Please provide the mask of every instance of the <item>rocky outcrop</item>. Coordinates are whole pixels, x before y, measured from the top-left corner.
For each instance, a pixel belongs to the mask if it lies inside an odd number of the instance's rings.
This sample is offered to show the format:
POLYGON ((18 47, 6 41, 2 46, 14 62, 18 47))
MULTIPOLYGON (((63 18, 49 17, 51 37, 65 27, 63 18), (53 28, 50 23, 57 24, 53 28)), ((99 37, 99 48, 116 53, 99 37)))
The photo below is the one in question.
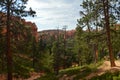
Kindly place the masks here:
MULTIPOLYGON (((30 30, 33 36, 35 37, 36 41, 38 41, 38 36, 37 27, 35 23, 29 21, 29 22, 24 19, 21 18, 17 16, 12 16, 10 17, 12 21, 13 19, 13 23, 10 24, 11 29, 15 29, 20 30, 20 27, 16 28, 14 28, 15 26, 14 22, 15 24, 15 22, 21 24, 21 26, 22 28, 23 26, 22 25, 24 25, 24 27, 28 27, 29 27, 30 30)), ((6 18, 7 20, 6 15, 7 14, 0 12, 0 24, 1 34, 5 35, 7 31, 6 28, 6 18)), ((11 33, 12 37, 13 36, 15 35, 11 33)), ((24 31, 23 33, 25 33, 24 31)), ((17 24, 16 23, 16 25, 17 25, 17 24)), ((19 34, 19 36, 20 36, 20 35, 19 34)))
POLYGON ((73 38, 75 35, 75 30, 69 30, 65 32, 64 30, 45 30, 38 32, 39 39, 41 35, 43 37, 44 35, 47 39, 48 38, 52 36, 57 37, 59 35, 66 35, 66 39, 71 38, 73 38))

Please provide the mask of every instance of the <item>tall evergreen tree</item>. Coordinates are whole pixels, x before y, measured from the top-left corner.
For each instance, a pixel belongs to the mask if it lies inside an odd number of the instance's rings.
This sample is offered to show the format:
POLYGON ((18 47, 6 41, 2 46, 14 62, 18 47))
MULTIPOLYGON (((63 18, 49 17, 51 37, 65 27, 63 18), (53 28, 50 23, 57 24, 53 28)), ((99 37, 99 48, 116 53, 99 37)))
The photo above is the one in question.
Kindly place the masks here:
POLYGON ((111 65, 111 67, 114 67, 115 66, 114 55, 112 50, 112 46, 110 32, 110 28, 109 15, 109 7, 108 2, 109 4, 108 0, 103 0, 103 7, 105 19, 105 24, 106 30, 107 40, 109 52, 110 61, 111 65))
MULTIPOLYGON (((96 53, 96 60, 98 55, 97 52, 98 54, 98 41, 101 39, 97 40, 97 39, 95 40, 93 36, 96 36, 97 38, 97 33, 98 34, 98 36, 104 36, 103 34, 107 33, 108 34, 104 37, 107 37, 107 41, 106 42, 108 46, 109 53, 110 55, 109 54, 110 58, 111 66, 115 66, 114 61, 114 54, 112 52, 112 44, 110 38, 111 40, 110 36, 111 38, 110 31, 111 31, 110 26, 114 25, 112 24, 116 24, 116 23, 119 18, 120 11, 119 8, 119 3, 120 1, 116 0, 106 0, 108 1, 104 0, 100 1, 101 0, 84 0, 82 4, 82 6, 84 10, 82 11, 80 11, 80 15, 81 13, 83 17, 78 20, 78 24, 81 25, 82 25, 82 27, 88 26, 87 23, 89 22, 91 24, 92 28, 93 28, 92 33, 88 34, 88 36, 87 36, 89 40, 88 44, 89 42, 91 45, 91 41, 93 43, 94 41, 94 44, 93 44, 95 48, 94 49, 96 53), (94 29, 94 25, 96 28, 96 34, 94 30, 94 29), (94 33, 95 33, 95 35, 91 34, 94 33), (100 32, 101 32, 99 35, 98 33, 100 32), (100 28, 99 30, 97 29, 100 28)), ((90 33, 89 27, 88 30, 90 33)))
POLYGON ((11 26, 10 22, 11 18, 10 20, 11 16, 22 16, 33 15, 34 17, 35 11, 33 11, 30 7, 30 10, 29 11, 25 11, 26 6, 25 3, 26 5, 28 0, 0 0, 0 4, 1 10, 0 11, 3 11, 1 12, 6 13, 7 17, 6 15, 7 19, 6 17, 7 21, 6 19, 6 25, 7 29, 6 27, 7 31, 6 37, 7 45, 6 43, 7 49, 6 51, 8 52, 6 52, 7 62, 8 75, 7 79, 10 80, 12 80, 12 55, 11 51, 10 47, 11 49, 10 40, 10 26, 11 26))

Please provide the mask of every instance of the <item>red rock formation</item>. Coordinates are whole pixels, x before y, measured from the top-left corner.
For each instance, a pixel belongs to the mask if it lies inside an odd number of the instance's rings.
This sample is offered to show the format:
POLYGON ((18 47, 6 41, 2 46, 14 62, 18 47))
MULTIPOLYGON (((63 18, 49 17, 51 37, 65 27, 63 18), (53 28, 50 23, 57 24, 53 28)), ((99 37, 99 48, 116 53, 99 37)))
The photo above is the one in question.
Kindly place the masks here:
MULTIPOLYGON (((12 16, 11 15, 11 20, 16 21, 14 22, 18 22, 24 25, 26 26, 24 27, 29 27, 31 30, 32 35, 35 37, 36 41, 38 41, 38 38, 37 27, 35 23, 25 21, 25 19, 21 19, 20 17, 12 16)), ((6 24, 5 26, 6 22, 6 14, 1 12, 0 13, 0 27, 2 28, 2 32, 0 32, 4 35, 5 35, 7 31, 6 28, 6 24)), ((11 28, 15 27, 13 26, 15 25, 11 24, 11 28)), ((23 31, 23 33, 24 33, 24 32, 23 31)), ((12 35, 13 35, 13 34, 12 33, 12 35)), ((19 36, 20 38, 20 35, 19 36)))
POLYGON ((31 30, 32 35, 35 37, 36 41, 38 41, 38 36, 37 27, 35 23, 29 22, 25 22, 26 27, 29 27, 31 30))
MULTIPOLYGON (((64 30, 59 30, 59 32, 58 32, 58 30, 44 30, 44 31, 40 31, 40 32, 38 32, 39 39, 42 34, 42 37, 44 36, 44 37, 46 37, 46 39, 51 37, 51 36, 54 36, 56 39, 58 35, 64 35, 65 34, 65 31, 64 30), (58 34, 59 33, 59 34, 58 34)), ((73 38, 75 34, 75 30, 69 30, 69 31, 66 31, 66 39, 68 39, 68 38, 73 38)), ((45 39, 45 38, 44 38, 45 39)))
POLYGON ((68 32, 67 30, 66 36, 69 38, 73 38, 75 35, 75 30, 69 30, 68 32))
POLYGON ((115 30, 120 30, 120 24, 115 24, 115 30))

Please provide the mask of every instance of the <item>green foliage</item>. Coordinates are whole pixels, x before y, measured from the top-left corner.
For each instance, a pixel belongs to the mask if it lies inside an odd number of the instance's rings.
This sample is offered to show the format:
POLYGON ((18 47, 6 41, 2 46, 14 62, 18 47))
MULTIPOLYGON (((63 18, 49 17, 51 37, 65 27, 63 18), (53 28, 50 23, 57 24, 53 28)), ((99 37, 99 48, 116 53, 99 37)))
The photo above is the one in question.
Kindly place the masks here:
POLYGON ((43 72, 44 71, 48 73, 53 72, 53 55, 52 55, 47 52, 48 53, 44 53, 43 57, 41 59, 42 62, 41 63, 43 68, 43 72))
MULTIPOLYGON (((58 80, 58 78, 55 74, 51 74, 51 72, 57 68, 57 69, 64 68, 68 68, 69 69, 64 69, 60 71, 59 75, 60 77, 67 73, 68 76, 77 75, 73 78, 76 80, 83 78, 83 79, 90 73, 95 71, 98 64, 91 64, 94 61, 95 55, 95 48, 97 49, 99 54, 98 53, 99 58, 102 58, 109 53, 105 43, 106 39, 102 15, 103 17, 103 11, 101 3, 101 0, 99 4, 97 1, 99 0, 84 0, 81 6, 83 7, 84 11, 80 11, 81 17, 78 21, 78 24, 77 24, 75 36, 73 37, 74 39, 70 38, 66 38, 66 41, 64 38, 65 33, 59 34, 59 29, 58 31, 56 35, 57 36, 52 36, 49 34, 40 36, 40 38, 39 42, 36 42, 34 37, 32 36, 31 31, 29 28, 24 28, 27 26, 17 21, 10 21, 12 25, 14 25, 15 26, 11 28, 12 37, 11 42, 11 52, 13 52, 14 60, 13 58, 14 72, 14 76, 18 77, 22 77, 26 78, 29 77, 29 73, 33 71, 40 72, 38 71, 43 71, 47 74, 39 79, 37 80, 58 80), (81 67, 69 68, 68 67, 72 67, 72 63, 74 63, 78 64, 83 67, 81 67), (92 65, 87 66, 86 64, 90 64, 92 65), (18 35, 20 39, 17 39, 18 35), (47 37, 46 39, 43 37, 47 37)), ((26 11, 26 5, 28 0, 22 0, 18 1, 12 0, 13 1, 12 6, 10 12, 13 12, 13 16, 19 16, 35 15, 35 13, 30 7, 29 11, 26 11)), ((0 73, 6 72, 6 67, 5 48, 6 50, 5 41, 5 37, 1 35, 1 33, 2 29, 0 28, 0 73), (4 68, 4 69, 1 68, 5 67, 4 68)), ((111 29, 112 34, 111 34, 114 53, 117 55, 120 49, 120 32, 119 30, 115 31, 113 30, 115 26, 111 26, 112 31, 111 29)), ((111 79, 116 80, 120 78, 119 72, 114 75, 110 73, 107 73, 101 76, 103 78, 98 77, 94 79, 96 79, 100 78, 101 79, 111 79), (109 76, 108 78, 106 77, 109 76)), ((116 24, 117 17, 111 11, 110 16, 110 24, 112 25, 116 24)), ((6 9, 6 0, 0 0, 0 10, 4 9, 5 8, 6 9)), ((116 4, 117 7, 110 5, 111 10, 113 8, 117 10, 118 10, 117 6, 116 4)), ((3 22, 1 20, 0 23, 0 27, 1 27, 3 22)), ((115 12, 119 14, 119 11, 115 12)), ((3 12, 6 13, 6 10, 3 12)), ((110 4, 114 3, 110 2, 110 4)))
POLYGON ((55 74, 51 73, 47 74, 46 75, 41 77, 38 79, 35 80, 58 80, 58 79, 55 74))
POLYGON ((113 50, 113 51, 115 55, 116 58, 120 50, 120 46, 119 48, 120 44, 120 39, 119 41, 120 37, 120 31, 118 30, 114 32, 113 31, 111 35, 112 39, 112 46, 114 47, 113 50))
POLYGON ((89 68, 88 66, 85 66, 81 67, 76 67, 63 70, 60 71, 59 77, 63 76, 65 74, 68 76, 76 75, 75 76, 74 78, 75 80, 85 78, 85 76, 86 76, 92 72, 92 68, 89 68))
POLYGON ((85 65, 80 67, 67 68, 67 69, 60 70, 59 78, 60 78, 64 75, 66 75, 70 77, 71 76, 75 76, 73 79, 73 80, 86 79, 84 78, 93 72, 96 72, 97 68, 98 67, 102 64, 102 60, 101 62, 99 62, 96 64, 85 65))
POLYGON ((90 33, 83 31, 81 27, 79 25, 76 29, 75 42, 76 40, 75 44, 76 44, 74 49, 75 49, 76 54, 77 52, 77 56, 79 61, 79 65, 90 64, 92 61, 93 55, 92 51, 92 47, 90 43, 89 33, 90 35, 90 33))
MULTIPOLYGON (((15 76, 18 76, 26 78, 29 77, 29 73, 32 69, 29 67, 30 63, 26 63, 28 61, 26 60, 25 59, 22 63, 22 59, 18 57, 17 53, 27 53, 25 51, 25 50, 27 51, 29 50, 27 49, 24 50, 24 52, 23 51, 23 47, 22 49, 21 48, 22 47, 24 46, 25 49, 26 47, 26 46, 22 45, 18 44, 20 43, 24 44, 25 43, 23 39, 24 39, 26 35, 27 37, 27 34, 25 30, 24 22, 22 23, 20 16, 21 17, 26 16, 31 15, 29 16, 33 16, 35 15, 35 11, 33 11, 30 7, 30 10, 26 11, 26 5, 28 0, 0 0, 0 10, 2 14, 3 12, 3 16, 1 17, 0 15, 0 18, 1 20, 4 15, 4 20, 2 21, 0 21, 0 28, 1 26, 4 27, 8 27, 3 29, 7 29, 7 36, 6 40, 7 39, 5 43, 7 42, 7 48, 6 47, 5 45, 5 49, 6 49, 8 50, 5 50, 1 53, 5 52, 3 53, 7 52, 6 55, 5 60, 5 64, 6 62, 8 63, 4 65, 3 63, 3 59, 1 62, 2 62, 0 65, 2 64, 2 67, 7 65, 7 67, 8 79, 12 80, 12 74, 13 72, 15 76), (13 57, 14 56, 14 58, 12 63, 12 57, 13 57), (11 53, 16 53, 12 55, 11 53), (21 49, 20 52, 18 49, 21 49), (4 24, 2 23, 7 22, 4 24), (24 26, 24 27, 20 27, 23 26, 24 26), (17 55, 17 56, 15 56, 14 55, 17 55), (7 57, 7 62, 6 60, 7 57), (22 39, 21 37, 22 35, 22 39), (25 61, 26 61, 25 63, 24 61, 25 61)), ((29 47, 31 46, 27 46, 28 47, 27 48, 29 47)), ((4 50, 4 47, 3 48, 4 50)))
MULTIPOLYGON (((95 62, 96 62, 101 59, 105 56, 108 55, 109 52, 106 43, 105 45, 106 41, 106 37, 105 34, 106 30, 105 32, 104 19, 100 16, 104 16, 103 13, 104 12, 103 9, 103 5, 102 1, 94 0, 84 0, 82 4, 81 3, 81 7, 85 10, 80 11, 81 18, 77 20, 78 22, 76 29, 75 44, 76 42, 75 47, 75 51, 77 55, 77 57, 79 61, 79 65, 89 64, 90 63, 94 61, 95 62)), ((110 18, 110 22, 109 22, 111 26, 118 23, 115 22, 118 20, 117 14, 118 16, 120 12, 119 13, 118 7, 120 6, 117 6, 119 2, 115 1, 109 1, 109 5, 110 11, 109 9, 110 18), (115 10, 115 12, 117 13, 113 14, 115 10)), ((113 49, 115 54, 117 54, 119 51, 119 40, 118 42, 119 37, 119 33, 115 31, 113 31, 117 33, 110 35, 112 36, 111 40, 112 38, 113 49)), ((115 25, 113 28, 116 27, 115 25)))
POLYGON ((14 76, 17 77, 27 78, 30 77, 30 72, 33 72, 34 70, 31 66, 31 61, 29 61, 26 59, 19 57, 14 57, 14 76))
POLYGON ((63 70, 60 71, 59 78, 63 76, 64 75, 71 76, 75 75, 76 76, 72 79, 75 80, 84 79, 84 78, 92 72, 93 72, 94 67, 90 68, 89 66, 81 66, 83 67, 78 67, 70 68, 63 70))
POLYGON ((76 74, 76 75, 73 79, 73 80, 84 79, 85 77, 85 76, 89 75, 92 71, 93 70, 88 67, 83 67, 79 73, 80 74, 76 74))
POLYGON ((60 74, 58 75, 63 76, 65 74, 69 76, 80 73, 81 67, 73 67, 75 68, 71 68, 60 70, 60 74))
POLYGON ((35 16, 36 12, 34 11, 30 8, 29 8, 28 12, 26 9, 26 5, 28 1, 29 0, 22 0, 16 1, 14 0, 10 1, 4 0, 0 0, 0 8, 1 6, 0 11, 4 11, 6 13, 7 10, 2 10, 4 9, 8 9, 6 7, 9 3, 10 9, 10 14, 16 16, 23 16, 21 17, 25 16, 25 17, 29 15, 31 16, 35 16))

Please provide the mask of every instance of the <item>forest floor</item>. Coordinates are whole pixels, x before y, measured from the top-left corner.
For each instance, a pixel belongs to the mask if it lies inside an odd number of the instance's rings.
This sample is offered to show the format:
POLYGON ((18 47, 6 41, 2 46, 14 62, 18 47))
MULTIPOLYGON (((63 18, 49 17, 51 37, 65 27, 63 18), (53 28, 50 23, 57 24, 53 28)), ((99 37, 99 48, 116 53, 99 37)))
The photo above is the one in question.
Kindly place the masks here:
POLYGON ((32 73, 30 78, 24 80, 34 80, 44 75, 43 73, 32 73))
MULTIPOLYGON (((20 78, 13 78, 13 80, 34 80, 42 76, 43 75, 45 74, 41 73, 38 73, 34 72, 30 74, 30 78, 26 79, 20 78)), ((6 76, 7 75, 3 74, 1 75, 0 76, 0 80, 7 80, 6 77, 6 76)))
POLYGON ((87 80, 95 76, 99 76, 103 74, 108 71, 115 72, 116 71, 120 71, 120 60, 116 60, 115 62, 116 66, 115 67, 111 67, 110 65, 110 61, 104 61, 102 65, 97 68, 97 71, 90 74, 86 77, 87 80))
MULTIPOLYGON (((92 77, 99 76, 107 72, 107 71, 116 72, 116 71, 120 71, 120 60, 116 60, 115 62, 116 66, 115 67, 111 67, 110 65, 110 61, 104 61, 98 68, 97 66, 97 70, 92 72, 86 76, 84 76, 86 80, 90 80, 92 77)), ((71 76, 64 76, 59 79, 60 80, 73 80, 73 79, 76 75, 75 74, 71 76)), ((80 80, 82 80, 81 78, 80 80)))
MULTIPOLYGON (((90 79, 93 77, 102 75, 103 74, 108 71, 115 72, 116 71, 120 71, 120 60, 116 60, 115 62, 116 66, 115 67, 111 67, 110 65, 110 61, 104 61, 103 64, 100 65, 95 72, 93 72, 88 75, 87 75, 85 79, 89 80, 90 79)), ((32 73, 30 78, 26 79, 12 79, 15 80, 35 80, 33 79, 41 78, 39 77, 45 74, 37 73, 32 73)), ((68 77, 66 76, 64 76, 59 79, 60 80, 73 80, 73 78, 77 75, 73 75, 68 77)), ((4 74, 2 75, 0 75, 0 80, 6 80, 6 78, 4 74)))

